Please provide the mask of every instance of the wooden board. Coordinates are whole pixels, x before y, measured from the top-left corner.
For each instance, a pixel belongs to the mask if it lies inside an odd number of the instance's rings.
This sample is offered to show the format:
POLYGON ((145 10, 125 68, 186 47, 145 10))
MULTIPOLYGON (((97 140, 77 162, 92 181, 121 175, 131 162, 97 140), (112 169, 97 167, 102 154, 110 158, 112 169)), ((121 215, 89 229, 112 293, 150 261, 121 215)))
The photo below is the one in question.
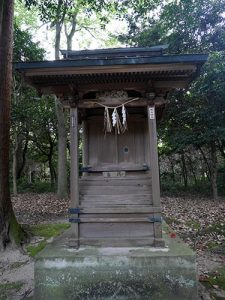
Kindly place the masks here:
POLYGON ((123 239, 129 238, 133 239, 137 237, 138 238, 143 237, 141 238, 153 237, 154 234, 153 229, 153 225, 150 223, 124 223, 120 222, 122 223, 81 223, 80 226, 80 237, 83 238, 125 238, 123 239))
POLYGON ((140 117, 139 115, 130 117, 128 115, 128 130, 123 134, 118 134, 112 133, 104 134, 104 116, 97 117, 93 116, 88 119, 87 123, 88 141, 89 139, 88 148, 88 154, 89 160, 87 164, 92 167, 92 170, 106 171, 115 170, 144 170, 144 166, 146 166, 148 161, 145 144, 148 136, 147 118, 140 117))
POLYGON ((106 214, 110 216, 115 213, 118 217, 119 214, 127 215, 128 214, 140 214, 145 213, 149 214, 154 213, 161 213, 161 207, 153 207, 149 205, 139 206, 141 205, 132 205, 134 206, 126 205, 122 205, 118 206, 106 205, 108 206, 89 207, 85 207, 81 206, 80 209, 82 214, 106 214))

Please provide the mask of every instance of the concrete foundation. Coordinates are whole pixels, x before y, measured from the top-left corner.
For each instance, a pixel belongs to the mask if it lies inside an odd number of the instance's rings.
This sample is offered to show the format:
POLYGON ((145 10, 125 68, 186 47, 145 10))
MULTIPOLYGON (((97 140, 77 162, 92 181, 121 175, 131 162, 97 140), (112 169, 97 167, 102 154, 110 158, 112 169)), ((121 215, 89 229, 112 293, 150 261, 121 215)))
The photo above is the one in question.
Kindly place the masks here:
POLYGON ((134 299, 147 300, 185 300, 197 299, 197 288, 195 255, 186 245, 177 238, 171 238, 167 226, 164 230, 164 237, 167 247, 165 248, 105 248, 87 247, 76 250, 67 247, 67 241, 70 235, 69 231, 49 245, 40 253, 36 259, 35 266, 35 300, 55 300, 102 299, 109 299, 130 300, 134 299))

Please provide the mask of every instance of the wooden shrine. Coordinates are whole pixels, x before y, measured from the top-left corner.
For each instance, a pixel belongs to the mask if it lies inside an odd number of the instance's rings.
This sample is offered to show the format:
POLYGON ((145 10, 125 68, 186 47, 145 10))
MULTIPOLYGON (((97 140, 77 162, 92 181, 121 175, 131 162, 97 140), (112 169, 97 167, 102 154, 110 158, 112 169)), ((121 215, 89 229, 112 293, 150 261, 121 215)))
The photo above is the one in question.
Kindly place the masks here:
POLYGON ((57 61, 19 63, 14 66, 24 77, 27 82, 32 85, 41 93, 54 94, 61 99, 64 106, 70 109, 70 153, 71 157, 70 180, 70 196, 71 200, 70 219, 73 229, 73 245, 77 247, 86 245, 97 246, 135 247, 140 246, 163 246, 161 222, 161 216, 156 121, 161 118, 170 90, 186 88, 197 75, 201 66, 207 59, 206 55, 193 54, 189 55, 164 55, 166 45, 147 48, 127 48, 75 51, 62 51, 64 59, 57 61), (82 167, 79 168, 79 154, 78 147, 81 138, 82 144, 82 167))

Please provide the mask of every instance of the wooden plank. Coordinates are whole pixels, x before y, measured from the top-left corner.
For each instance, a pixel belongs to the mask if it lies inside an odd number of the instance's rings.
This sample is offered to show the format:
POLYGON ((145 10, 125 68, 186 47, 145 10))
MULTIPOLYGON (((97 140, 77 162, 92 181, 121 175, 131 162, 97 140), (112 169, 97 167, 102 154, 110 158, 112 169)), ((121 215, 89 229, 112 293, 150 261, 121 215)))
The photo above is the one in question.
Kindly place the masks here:
POLYGON ((96 181, 96 180, 84 182, 80 182, 80 185, 81 189, 91 189, 98 188, 102 189, 113 188, 120 188, 125 187, 130 188, 128 187, 144 188, 148 188, 152 186, 151 181, 151 179, 147 179, 149 180, 138 181, 134 180, 126 181, 120 180, 122 181, 116 180, 118 181, 106 181, 100 180, 102 181, 96 181))
POLYGON ((87 214, 82 212, 81 211, 80 218, 120 218, 121 221, 123 217, 124 218, 135 218, 139 217, 144 218, 152 218, 153 216, 153 212, 151 213, 139 213, 135 212, 127 214, 126 214, 119 212, 117 214, 107 213, 95 213, 87 214))
POLYGON ((155 239, 151 237, 149 238, 150 237, 146 238, 137 238, 133 239, 121 238, 97 238, 99 239, 93 238, 81 238, 80 240, 80 244, 83 246, 89 246, 108 247, 141 247, 145 246, 149 247, 151 246, 155 246, 155 239))
POLYGON ((124 239, 129 238, 137 238, 141 237, 145 238, 154 236, 153 229, 153 224, 151 223, 129 223, 121 222, 119 223, 81 223, 80 226, 80 237, 83 238, 119 238, 123 237, 124 239))
MULTIPOLYGON (((131 172, 125 173, 125 176, 119 177, 104 177, 103 174, 100 173, 92 174, 90 172, 89 176, 84 178, 82 176, 80 180, 82 181, 89 180, 133 180, 131 179, 136 180, 134 179, 139 180, 146 179, 150 178, 149 174, 142 171, 138 172, 131 172)), ((109 167, 111 167, 110 165, 109 167)))
POLYGON ((161 207, 143 206, 135 205, 137 206, 127 206, 121 205, 120 207, 116 206, 116 207, 107 205, 106 207, 85 207, 81 206, 80 209, 82 213, 89 214, 105 214, 103 213, 112 214, 116 214, 121 213, 125 214, 140 213, 161 213, 162 210, 161 207))
MULTIPOLYGON (((79 166, 78 155, 79 157, 78 148, 78 111, 77 107, 73 108, 70 109, 70 153, 71 157, 70 174, 70 202, 71 208, 78 207, 79 205, 79 166)), ((74 235, 70 243, 71 246, 79 247, 79 225, 74 223, 72 225, 74 235)), ((70 217, 78 218, 78 214, 75 214, 70 217)))
POLYGON ((150 222, 149 217, 145 216, 147 217, 119 217, 121 218, 116 217, 112 218, 113 217, 94 217, 96 218, 90 217, 79 217, 80 223, 152 223, 154 222, 150 222))
POLYGON ((127 185, 126 189, 122 186, 112 186, 114 187, 107 186, 109 187, 86 188, 84 187, 80 188, 80 195, 102 195, 100 194, 109 195, 121 195, 121 197, 127 197, 125 196, 130 194, 135 195, 142 195, 143 193, 150 194, 151 194, 151 190, 150 186, 148 187, 140 187, 134 186, 136 187, 128 186, 127 185))
POLYGON ((81 195, 81 197, 80 198, 84 200, 87 199, 92 199, 90 198, 97 200, 107 199, 109 201, 117 200, 119 199, 123 199, 124 201, 127 199, 131 200, 140 199, 148 199, 152 198, 152 194, 150 193, 141 193, 141 192, 138 194, 130 194, 126 195, 114 194, 103 194, 91 195, 81 195))

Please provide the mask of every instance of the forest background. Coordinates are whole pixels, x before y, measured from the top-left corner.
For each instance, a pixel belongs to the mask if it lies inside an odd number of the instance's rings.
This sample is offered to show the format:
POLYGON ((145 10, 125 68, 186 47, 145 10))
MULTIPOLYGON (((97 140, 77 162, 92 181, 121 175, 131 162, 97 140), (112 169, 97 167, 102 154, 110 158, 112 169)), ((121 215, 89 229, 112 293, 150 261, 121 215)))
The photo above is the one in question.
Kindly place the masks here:
MULTIPOLYGON (((168 104, 164 112, 162 121, 158 123, 158 143, 160 158, 160 178, 162 191, 173 194, 182 191, 202 193, 213 196, 214 200, 225 193, 225 34, 225 3, 221 0, 207 0, 157 1, 75 1, 70 0, 46 1, 15 1, 14 32, 14 48, 13 61, 22 61, 41 60, 51 57, 60 58, 59 49, 83 49, 96 47, 151 46, 162 44, 169 44, 168 53, 178 54, 193 53, 209 53, 209 59, 201 71, 200 77, 194 81, 188 90, 179 90, 168 96, 168 104)), ((57 191, 59 197, 66 197, 69 192, 68 180, 69 164, 68 112, 63 109, 55 97, 37 95, 36 91, 26 85, 18 75, 14 73, 14 81, 12 95, 11 134, 11 180, 13 194, 28 191, 57 191)))

